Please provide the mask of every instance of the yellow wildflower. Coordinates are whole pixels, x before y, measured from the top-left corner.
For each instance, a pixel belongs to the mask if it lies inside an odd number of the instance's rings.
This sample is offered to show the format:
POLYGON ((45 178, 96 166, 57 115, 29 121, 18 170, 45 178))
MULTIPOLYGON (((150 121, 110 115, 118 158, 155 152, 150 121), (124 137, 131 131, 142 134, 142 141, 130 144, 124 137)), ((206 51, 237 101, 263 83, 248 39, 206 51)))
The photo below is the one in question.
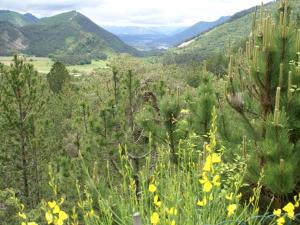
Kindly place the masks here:
POLYGON ((51 209, 52 209, 56 206, 56 202, 54 201, 50 202, 49 200, 48 204, 51 209))
POLYGON ((58 214, 60 211, 60 207, 57 205, 56 204, 53 210, 53 213, 56 214, 58 214))
POLYGON ((208 172, 212 170, 212 160, 211 156, 208 156, 206 159, 203 169, 203 170, 208 172))
POLYGON ((229 217, 233 215, 237 208, 237 205, 235 204, 230 204, 229 206, 228 204, 227 211, 227 216, 229 217))
POLYGON ((157 189, 155 185, 154 184, 150 184, 148 189, 149 189, 150 194, 151 193, 154 193, 157 189))
POLYGON ((27 218, 26 214, 19 212, 18 215, 19 217, 25 220, 27 218))
POLYGON ((230 201, 233 199, 233 193, 230 193, 230 195, 226 195, 225 198, 230 201))
POLYGON ((281 225, 285 224, 285 220, 284 217, 279 217, 281 218, 277 219, 277 225, 281 225))
POLYGON ((202 207, 206 205, 207 203, 207 201, 205 197, 201 202, 200 199, 197 203, 198 206, 202 207))
POLYGON ((280 217, 281 213, 281 209, 276 209, 278 210, 274 210, 273 213, 275 216, 280 217))
POLYGON ((151 215, 151 224, 156 225, 157 223, 158 225, 160 221, 159 214, 155 212, 151 215))
POLYGON ((207 144, 205 147, 205 148, 207 152, 211 152, 212 150, 212 146, 211 148, 210 144, 207 144))
POLYGON ((55 219, 54 224, 57 225, 63 225, 63 220, 60 219, 60 218, 56 218, 58 219, 55 219))
POLYGON ((46 211, 45 217, 47 221, 48 225, 49 224, 53 223, 53 219, 54 219, 52 214, 49 210, 47 213, 46 211))
POLYGON ((202 179, 199 179, 200 184, 203 184, 207 182, 208 181, 208 177, 207 177, 205 172, 203 172, 202 177, 202 179))
MULTIPOLYGON (((63 211, 59 211, 59 218, 64 221, 65 220, 68 218, 68 214, 63 211)), ((92 214, 95 212, 92 210, 89 212, 92 214)))
POLYGON ((212 183, 216 186, 220 186, 221 185, 220 181, 220 177, 221 176, 217 175, 213 178, 212 183))
POLYGON ((253 196, 249 198, 249 202, 252 204, 254 202, 255 198, 254 196, 253 196))
POLYGON ((161 205, 161 201, 159 201, 159 199, 158 195, 155 195, 154 198, 154 204, 158 207, 162 206, 161 205))
POLYGON ((296 208, 299 207, 299 202, 300 200, 298 196, 296 194, 294 197, 295 204, 294 205, 296 208))
POLYGON ((27 225, 39 225, 35 222, 28 222, 27 225))
POLYGON ((213 153, 211 157, 212 161, 212 163, 220 163, 221 162, 221 158, 217 153, 213 153))
POLYGON ((239 200, 242 196, 242 193, 240 193, 235 197, 239 200))
POLYGON ((172 206, 169 210, 167 207, 166 211, 168 215, 177 215, 177 209, 173 207, 172 206))
POLYGON ((204 183, 203 187, 203 191, 207 193, 210 192, 213 186, 209 180, 208 180, 204 183))
POLYGON ((290 202, 285 206, 284 207, 283 209, 286 213, 287 211, 287 214, 290 219, 294 219, 294 209, 295 209, 294 205, 290 202))
POLYGON ((175 220, 172 220, 170 224, 171 225, 175 225, 176 224, 175 220))
POLYGON ((62 197, 61 197, 59 205, 60 204, 61 206, 64 202, 64 198, 62 197))
POLYGON ((21 225, 26 225, 26 223, 24 222, 22 222, 21 225))

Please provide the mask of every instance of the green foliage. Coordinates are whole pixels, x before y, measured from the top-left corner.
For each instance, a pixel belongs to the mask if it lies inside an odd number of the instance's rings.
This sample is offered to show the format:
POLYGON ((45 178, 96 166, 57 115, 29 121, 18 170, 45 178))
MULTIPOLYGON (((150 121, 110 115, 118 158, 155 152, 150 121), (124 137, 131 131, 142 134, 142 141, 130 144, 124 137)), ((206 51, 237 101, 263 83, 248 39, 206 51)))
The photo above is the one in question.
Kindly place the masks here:
POLYGON ((55 93, 59 93, 62 91, 65 84, 70 78, 69 72, 68 71, 64 65, 60 62, 55 62, 52 66, 51 70, 50 71, 47 76, 48 83, 51 90, 55 93))
POLYGON ((191 126, 196 133, 196 134, 200 135, 204 135, 207 133, 210 126, 210 122, 212 110, 216 103, 215 100, 215 95, 214 90, 212 84, 212 74, 206 71, 206 66, 205 64, 203 65, 202 74, 200 75, 201 79, 201 83, 199 87, 198 88, 198 96, 191 100, 190 105, 191 113, 190 118, 190 122, 191 126))
MULTIPOLYGON (((37 94, 38 74, 34 69, 32 65, 26 63, 20 58, 15 55, 13 63, 10 67, 0 67, 1 85, 1 93, 0 106, 2 127, 6 127, 4 139, 4 143, 1 147, 5 153, 4 157, 7 159, 4 174, 6 184, 13 186, 22 184, 22 197, 26 197, 27 201, 30 194, 36 195, 34 185, 31 185, 31 178, 30 174, 38 175, 37 162, 38 159, 36 158, 38 150, 35 141, 35 122, 37 110, 41 105, 37 94), (14 177, 18 177, 18 179, 14 179, 14 177)), ((35 185, 38 189, 38 184, 35 185)))
POLYGON ((253 21, 252 33, 246 45, 246 50, 244 54, 240 53, 234 58, 232 57, 229 64, 228 77, 227 100, 229 104, 243 119, 247 127, 246 132, 252 140, 251 148, 254 150, 250 155, 249 172, 249 178, 256 181, 259 177, 262 171, 265 175, 262 181, 263 185, 278 197, 282 198, 286 195, 292 193, 299 182, 299 177, 295 172, 299 170, 298 125, 295 121, 299 121, 299 106, 297 102, 298 94, 292 87, 298 88, 299 82, 297 76, 299 76, 297 52, 299 51, 298 46, 299 27, 295 22, 295 15, 291 13, 291 4, 287 1, 281 1, 277 3, 278 5, 278 14, 276 22, 272 19, 272 14, 266 13, 261 8, 260 19, 256 21, 256 13, 253 21))
POLYGON ((2 224, 5 225, 17 224, 18 222, 18 220, 17 215, 20 209, 20 200, 18 199, 17 198, 13 190, 11 189, 5 189, 4 191, 0 190, 0 219, 2 224))

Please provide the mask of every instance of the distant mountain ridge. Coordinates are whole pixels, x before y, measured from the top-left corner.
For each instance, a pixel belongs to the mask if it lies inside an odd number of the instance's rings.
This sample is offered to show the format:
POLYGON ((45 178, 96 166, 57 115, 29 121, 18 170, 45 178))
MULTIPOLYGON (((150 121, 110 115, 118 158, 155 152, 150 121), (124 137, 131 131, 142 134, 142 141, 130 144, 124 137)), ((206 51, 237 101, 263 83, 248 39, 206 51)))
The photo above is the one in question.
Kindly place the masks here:
POLYGON ((122 40, 126 43, 130 45, 143 50, 158 49, 163 49, 173 47, 179 44, 195 37, 227 21, 232 17, 228 16, 222 16, 218 20, 210 22, 201 21, 189 27, 176 27, 172 26, 150 27, 128 26, 129 27, 110 26, 105 27, 111 32, 118 36, 122 40))
POLYGON ((24 14, 20 14, 20 13, 8 10, 0 10, 0 21, 4 22, 9 22, 14 25, 19 26, 23 26, 28 25, 33 23, 38 22, 39 19, 31 14, 29 13, 24 14))
POLYGON ((31 14, 27 14, 23 15, 15 12, 0 10, 0 55, 10 55, 16 52, 20 52, 31 55, 40 56, 51 56, 71 64, 78 63, 83 63, 87 60, 104 58, 108 55, 118 53, 128 53, 134 55, 140 55, 139 51, 121 41, 118 37, 102 28, 83 15, 76 11, 72 11, 60 14, 55 16, 39 19, 31 14))
MULTIPOLYGON (((218 54, 223 54, 227 47, 243 46, 251 31, 252 17, 253 13, 258 9, 257 6, 244 10, 236 13, 223 23, 215 27, 204 32, 192 39, 191 39, 175 48, 169 50, 163 57, 163 61, 166 63, 189 63, 192 61, 196 61, 198 62, 206 59, 213 55, 218 54)), ((264 9, 269 11, 274 12, 277 6, 277 2, 270 2, 264 6, 264 9)), ((300 1, 294 1, 294 12, 300 14, 300 1)))
POLYGON ((172 36, 165 39, 166 40, 160 40, 167 43, 170 45, 175 46, 185 41, 195 37, 206 31, 215 27, 226 22, 226 21, 230 19, 230 16, 223 16, 218 19, 218 20, 210 22, 202 21, 201 21, 182 31, 172 36))
POLYGON ((184 30, 187 27, 177 26, 159 26, 153 27, 131 26, 105 26, 106 29, 118 36, 121 40, 130 45, 142 50, 147 50, 158 49, 164 46, 169 47, 169 45, 165 43, 161 43, 161 40, 167 40, 171 36, 184 30))

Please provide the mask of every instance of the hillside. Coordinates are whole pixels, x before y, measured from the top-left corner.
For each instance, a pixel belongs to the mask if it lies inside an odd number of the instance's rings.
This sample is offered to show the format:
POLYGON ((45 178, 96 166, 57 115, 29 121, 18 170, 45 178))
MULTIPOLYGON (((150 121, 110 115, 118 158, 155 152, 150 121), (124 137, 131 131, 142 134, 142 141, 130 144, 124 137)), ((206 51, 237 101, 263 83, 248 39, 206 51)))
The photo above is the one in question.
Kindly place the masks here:
MULTIPOLYGON (((102 59, 111 54, 118 53, 128 53, 133 55, 137 55, 140 53, 135 49, 122 42, 119 38, 100 27, 83 15, 75 11, 72 11, 51 17, 43 18, 37 22, 22 26, 14 26, 12 30, 8 24, 10 22, 3 22, 0 34, 0 42, 3 43, 6 39, 5 46, 9 49, 13 49, 29 55, 42 56, 52 56, 69 64, 80 63, 86 63, 92 59, 102 59), (15 48, 15 43, 10 41, 21 40, 23 44, 22 48, 15 48)), ((11 54, 15 51, 7 51, 0 50, 0 54, 3 55, 11 54)))
POLYGON ((227 21, 230 17, 228 16, 224 16, 216 20, 211 22, 201 21, 186 29, 170 37, 163 39, 162 41, 167 43, 172 46, 176 45, 201 34, 201 33, 213 28, 227 21))
POLYGON ((28 41, 27 40, 20 29, 20 28, 11 23, 4 21, 0 21, 0 55, 10 55, 13 53, 21 51, 21 52, 25 50, 27 46, 28 41))
MULTIPOLYGON (((234 47, 240 45, 248 37, 250 33, 252 17, 252 13, 255 11, 256 7, 252 7, 252 8, 238 12, 228 19, 228 21, 214 28, 207 31, 195 38, 183 43, 177 47, 169 50, 164 57, 164 61, 167 63, 186 63, 190 61, 200 61, 206 59, 210 56, 216 54, 224 52, 224 50, 230 46, 234 47)), ((266 8, 269 9, 275 7, 274 1, 266 5, 266 8)))
POLYGON ((9 22, 14 25, 19 26, 23 26, 38 22, 39 19, 37 18, 33 15, 29 13, 24 14, 24 15, 19 13, 8 10, 0 10, 0 21, 4 21, 9 22))

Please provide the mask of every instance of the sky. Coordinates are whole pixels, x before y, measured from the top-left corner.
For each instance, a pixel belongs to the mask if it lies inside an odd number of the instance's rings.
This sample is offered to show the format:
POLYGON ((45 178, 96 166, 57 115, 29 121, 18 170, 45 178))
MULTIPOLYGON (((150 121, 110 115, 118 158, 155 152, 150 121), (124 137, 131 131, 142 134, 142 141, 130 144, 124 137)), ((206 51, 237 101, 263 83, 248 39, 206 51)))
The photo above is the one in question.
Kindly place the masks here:
MULTIPOLYGON (((126 26, 189 26, 200 21, 213 21, 222 16, 227 16, 239 11, 261 4, 261 0, 50 0, 46 1, 42 0, 0 0, 0 9, 6 9, 16 11, 23 13, 29 12, 39 17, 51 16, 63 12, 74 10, 78 11, 91 19, 98 24, 103 26, 107 25, 126 26)), ((265 0, 264 3, 270 2, 270 0, 265 0)))

